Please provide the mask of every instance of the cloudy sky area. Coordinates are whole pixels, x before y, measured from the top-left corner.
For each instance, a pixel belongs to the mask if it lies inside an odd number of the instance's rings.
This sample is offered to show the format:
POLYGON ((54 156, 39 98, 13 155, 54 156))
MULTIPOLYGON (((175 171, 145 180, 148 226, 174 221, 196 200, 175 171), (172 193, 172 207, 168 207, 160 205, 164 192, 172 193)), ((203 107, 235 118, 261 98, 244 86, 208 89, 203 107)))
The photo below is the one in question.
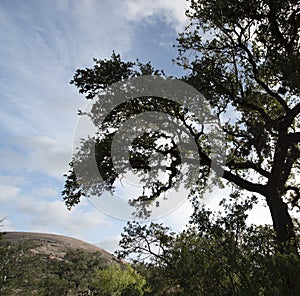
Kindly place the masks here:
MULTIPOLYGON (((176 50, 172 46, 176 41, 177 33, 182 31, 186 22, 184 11, 187 4, 185 0, 156 0, 150 1, 119 0, 41 1, 1 0, 0 5, 0 57, 0 88, 1 92, 0 125, 1 132, 0 157, 0 218, 5 218, 2 229, 9 230, 48 232, 71 236, 94 243, 99 243, 112 252, 125 222, 105 215, 85 201, 71 211, 67 210, 62 200, 61 193, 64 181, 63 174, 67 172, 72 153, 73 136, 78 118, 76 110, 84 108, 86 101, 69 82, 78 68, 92 67, 94 58, 109 58, 113 50, 120 54, 124 60, 132 60, 138 58, 144 62, 151 60, 155 68, 164 69, 168 75, 180 75, 181 70, 172 63, 171 59, 176 57, 176 50)), ((181 208, 161 220, 177 229, 181 229, 188 220, 189 206, 185 203, 181 208)), ((260 216, 268 216, 268 212, 262 211, 260 216)))

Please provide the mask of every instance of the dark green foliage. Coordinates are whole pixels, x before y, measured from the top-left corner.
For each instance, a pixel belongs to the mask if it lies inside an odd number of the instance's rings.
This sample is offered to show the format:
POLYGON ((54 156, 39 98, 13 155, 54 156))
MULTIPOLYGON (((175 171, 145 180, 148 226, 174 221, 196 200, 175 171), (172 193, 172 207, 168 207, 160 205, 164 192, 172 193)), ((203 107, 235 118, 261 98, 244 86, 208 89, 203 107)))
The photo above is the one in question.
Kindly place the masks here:
POLYGON ((92 99, 98 94, 105 90, 108 86, 112 84, 129 78, 134 77, 141 75, 162 75, 163 71, 154 70, 150 63, 143 64, 137 60, 138 61, 132 62, 125 62, 121 61, 120 55, 113 52, 110 60, 102 60, 94 59, 95 65, 92 69, 78 69, 75 74, 71 82, 73 84, 78 88, 80 93, 85 94, 87 99, 92 99))
MULTIPOLYGON (((223 204, 223 213, 214 213, 199 206, 195 211, 188 228, 180 234, 171 233, 168 228, 157 224, 152 224, 147 227, 134 223, 128 224, 120 242, 121 249, 118 253, 121 257, 131 255, 136 258, 135 254, 139 255, 136 265, 140 273, 144 274, 151 286, 153 295, 216 295, 220 296, 231 295, 298 295, 300 291, 300 257, 294 254, 283 254, 278 251, 275 232, 268 226, 246 225, 247 213, 252 207, 256 200, 250 199, 242 203, 238 203, 234 201, 230 204, 223 204)), ((297 237, 299 237, 299 229, 297 229, 297 237)))
MULTIPOLYGON (((97 104, 94 105, 91 115, 92 122, 99 130, 99 138, 91 139, 83 143, 78 154, 74 156, 73 160, 70 164, 70 171, 65 175, 66 179, 64 189, 62 193, 64 201, 69 209, 80 202, 81 196, 87 196, 91 192, 101 195, 104 189, 110 190, 114 189, 113 184, 117 176, 111 158, 111 147, 113 138, 115 134, 112 130, 118 128, 127 119, 137 114, 147 111, 160 111, 170 113, 174 108, 178 110, 178 106, 172 102, 162 102, 155 98, 146 97, 142 98, 135 98, 131 101, 120 105, 106 116, 103 126, 97 121, 99 112, 97 104), (82 164, 89 154, 91 145, 95 147, 95 156, 98 169, 104 183, 100 184, 98 176, 95 180, 92 178, 78 182, 74 165, 76 163, 82 164)), ((105 93, 106 88, 114 83, 130 78, 145 75, 164 75, 163 71, 155 70, 150 63, 143 64, 137 60, 134 62, 123 62, 118 54, 113 53, 110 60, 95 60, 95 66, 91 69, 77 70, 71 83, 78 88, 80 93, 85 93, 88 100, 94 98, 99 94, 105 93)), ((144 158, 138 156, 133 152, 131 157, 131 161, 136 170, 147 167, 140 161, 144 158)), ((154 135, 149 135, 148 146, 152 144, 154 135)), ((124 173, 123 162, 118 169, 124 173)), ((142 146, 136 143, 136 150, 142 146)), ((85 115, 80 110, 78 115, 85 115)))
POLYGON ((177 60, 178 64, 190 70, 189 74, 183 79, 203 93, 220 116, 231 117, 223 126, 227 136, 228 148, 226 170, 223 178, 243 189, 258 193, 265 197, 270 210, 279 244, 293 239, 294 235, 292 220, 287 207, 299 207, 299 185, 294 177, 299 171, 300 143, 299 125, 300 103, 299 71, 300 67, 299 46, 299 31, 300 23, 299 4, 297 0, 280 1, 208 0, 191 1, 187 14, 191 23, 178 39, 179 56, 177 60))
MULTIPOLYGON (((204 94, 211 107, 223 123, 222 127, 227 139, 226 162, 223 180, 232 184, 240 191, 248 191, 264 197, 270 210, 273 221, 273 226, 282 252, 297 252, 296 247, 293 243, 295 235, 294 226, 289 210, 294 207, 299 209, 300 191, 295 175, 299 174, 300 143, 299 122, 300 107, 299 96, 299 71, 300 67, 299 48, 299 34, 300 18, 298 1, 259 0, 190 0, 190 7, 186 13, 191 23, 179 36, 178 41, 179 56, 176 62, 188 72, 181 80, 188 83, 204 94)), ((95 66, 91 69, 77 70, 72 82, 89 100, 104 91, 107 86, 121 80, 141 75, 161 75, 162 73, 153 69, 150 63, 144 65, 139 62, 124 62, 114 52, 110 60, 95 60, 95 66)), ((205 137, 191 133, 198 148, 201 161, 199 165, 199 179, 190 185, 192 197, 196 200, 201 197, 206 186, 206 172, 211 163, 209 149, 205 149, 205 137)), ((63 193, 65 202, 69 208, 79 202, 84 189, 95 189, 97 180, 78 185, 72 166, 63 193)), ((111 134, 106 136, 102 129, 103 143, 97 149, 103 162, 101 175, 108 175, 107 180, 113 181, 115 176, 110 163, 110 157, 104 151, 110 152, 111 134)), ((147 158, 140 155, 138 160, 142 162, 134 167, 143 171, 148 167, 147 158)), ((131 109, 127 106, 117 114, 121 117, 131 109)), ((149 184, 150 189, 155 188, 155 184, 149 184)), ((172 115, 179 117, 179 112, 172 115)), ((139 147, 144 147, 140 140, 139 147)))
POLYGON ((55 296, 62 295, 71 296, 76 295, 121 296, 123 292, 133 291, 138 296, 142 296, 145 290, 147 290, 145 279, 129 267, 121 267, 115 263, 109 266, 100 253, 88 253, 81 250, 70 250, 61 258, 57 258, 52 255, 40 253, 36 251, 37 245, 28 240, 13 244, 3 241, 0 244, 0 295, 5 295, 9 296, 18 295, 39 295, 55 296), (108 273, 111 275, 111 283, 104 275, 108 273), (105 288, 101 283, 106 283, 105 288), (114 290, 109 288, 114 285, 114 290), (118 285, 122 280, 122 284, 118 285))
POLYGON ((42 273, 45 269, 45 261, 38 256, 33 256, 30 251, 35 245, 29 241, 25 241, 16 245, 11 245, 3 240, 1 242, 1 252, 0 256, 1 264, 1 280, 0 287, 1 295, 21 295, 22 291, 23 291, 28 289, 34 293, 31 295, 35 295, 36 291, 39 287, 39 281, 36 275, 42 275, 42 273), (33 266, 32 270, 29 269, 33 266))

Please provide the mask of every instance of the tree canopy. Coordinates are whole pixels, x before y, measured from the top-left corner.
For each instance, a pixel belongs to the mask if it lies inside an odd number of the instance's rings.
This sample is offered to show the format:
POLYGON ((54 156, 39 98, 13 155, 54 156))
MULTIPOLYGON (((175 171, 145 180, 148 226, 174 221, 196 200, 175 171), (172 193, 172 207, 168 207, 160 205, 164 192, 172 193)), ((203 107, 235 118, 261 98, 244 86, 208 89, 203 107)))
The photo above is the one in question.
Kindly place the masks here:
MULTIPOLYGON (((190 0, 190 8, 185 12, 191 22, 184 32, 179 34, 177 63, 187 70, 187 74, 177 79, 189 84, 204 95, 215 115, 221 122, 222 131, 226 134, 226 163, 219 163, 215 168, 216 172, 220 167, 222 180, 231 184, 241 193, 256 194, 264 197, 270 210, 278 242, 282 250, 291 250, 297 252, 294 227, 290 210, 299 208, 300 191, 299 182, 296 177, 299 172, 300 144, 299 119, 300 109, 299 94, 300 90, 299 29, 300 21, 298 0, 283 1, 279 0, 248 1, 190 0)), ((87 142, 95 148, 94 152, 98 169, 105 182, 104 188, 110 188, 117 176, 112 166, 111 153, 111 145, 115 132, 107 127, 117 128, 120 121, 125 120, 134 115, 158 109, 179 119, 180 124, 187 127, 196 144, 199 158, 198 170, 192 174, 198 178, 192 184, 188 182, 191 198, 197 203, 206 187, 208 171, 212 166, 211 148, 207 143, 207 136, 205 128, 197 131, 190 129, 191 121, 188 116, 193 110, 186 111, 184 104, 180 105, 170 101, 147 96, 116 107, 98 127, 98 136, 82 143, 82 148, 74 158, 66 180, 63 196, 68 208, 78 203, 82 195, 88 196, 97 186, 98 178, 90 178, 83 182, 77 179, 74 169, 74 161, 81 161, 91 150, 87 142)), ((132 62, 123 62, 118 54, 113 53, 110 60, 95 60, 94 68, 77 70, 72 82, 87 99, 95 100, 97 95, 101 94, 111 85, 117 82, 143 75, 164 75, 162 71, 155 70, 150 63, 132 62)), ((157 140, 165 135, 153 132, 136 139, 131 148, 131 166, 138 171, 149 174, 149 158, 152 152, 158 152, 171 160, 167 182, 154 191, 158 182, 146 183, 150 189, 149 196, 143 199, 154 203, 158 195, 174 186, 181 162, 176 143, 167 147, 157 140)), ((201 127, 201 120, 194 117, 191 118, 201 127)), ((94 108, 91 117, 100 111, 94 108)), ((141 129, 142 123, 133 128, 141 129)))
POLYGON ((184 79, 203 93, 219 114, 227 113, 233 110, 234 121, 229 121, 222 126, 227 134, 227 151, 225 179, 248 191, 258 193, 265 197, 271 213, 274 225, 279 241, 286 241, 293 236, 293 226, 288 210, 287 203, 292 207, 299 207, 299 186, 295 177, 299 172, 299 144, 300 140, 299 125, 300 104, 299 99, 299 31, 300 19, 298 1, 192 1, 187 14, 191 21, 189 28, 179 37, 179 54, 178 62, 192 71, 184 79), (194 60, 186 62, 187 52, 191 52, 194 60))

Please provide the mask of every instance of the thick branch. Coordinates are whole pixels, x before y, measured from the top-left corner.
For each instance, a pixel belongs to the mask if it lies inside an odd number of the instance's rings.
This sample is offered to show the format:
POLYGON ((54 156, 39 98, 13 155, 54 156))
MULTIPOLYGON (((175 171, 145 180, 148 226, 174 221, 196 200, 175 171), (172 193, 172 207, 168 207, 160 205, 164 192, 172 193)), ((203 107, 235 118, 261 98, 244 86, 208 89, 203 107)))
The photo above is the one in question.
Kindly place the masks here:
POLYGON ((283 35, 280 31, 279 26, 277 22, 277 18, 275 8, 273 4, 272 6, 272 1, 270 1, 269 7, 270 9, 268 14, 267 15, 270 25, 270 30, 278 43, 282 45, 286 50, 288 47, 288 43, 286 39, 285 39, 283 35))
MULTIPOLYGON (((233 183, 238 186, 244 189, 252 192, 256 192, 260 194, 265 196, 267 192, 266 193, 266 189, 265 185, 257 184, 258 183, 253 183, 240 177, 239 176, 234 174, 229 171, 223 169, 220 165, 215 162, 213 162, 209 156, 205 153, 202 150, 199 141, 195 141, 198 149, 198 153, 200 157, 200 165, 205 165, 213 169, 217 176, 222 177, 228 181, 233 183)), ((196 140, 197 139, 195 134, 193 130, 183 119, 184 124, 193 136, 196 140)))
POLYGON ((285 115, 284 122, 283 122, 286 126, 290 126, 294 120, 300 113, 300 103, 298 103, 298 104, 288 111, 286 117, 285 115))
POLYGON ((259 166, 259 164, 254 163, 250 161, 248 161, 240 163, 235 162, 232 160, 226 163, 227 166, 234 169, 252 169, 254 170, 263 176, 267 178, 269 178, 270 174, 269 172, 263 169, 259 166))
POLYGON ((260 107, 256 104, 255 104, 249 102, 243 101, 242 105, 246 107, 248 107, 258 112, 266 123, 266 127, 271 127, 269 126, 275 127, 275 125, 276 121, 271 118, 264 110, 264 109, 260 107))
POLYGON ((244 44, 241 43, 237 45, 247 53, 247 59, 252 67, 254 78, 256 81, 268 94, 276 99, 287 112, 289 109, 286 103, 280 95, 269 88, 269 86, 261 80, 258 76, 259 73, 258 70, 257 66, 253 58, 253 56, 248 47, 244 44))
POLYGON ((291 144, 295 144, 300 142, 300 132, 297 132, 293 133, 288 134, 288 136, 287 136, 289 141, 291 144))
POLYGON ((249 191, 258 193, 264 196, 266 196, 266 186, 261 184, 253 183, 242 178, 238 176, 233 174, 229 171, 225 170, 223 174, 223 178, 230 182, 231 182, 240 187, 244 189, 249 191))
POLYGON ((293 146, 291 148, 290 155, 287 157, 285 162, 282 168, 282 172, 280 180, 279 187, 282 188, 285 184, 287 181, 289 177, 293 166, 297 159, 299 159, 300 155, 300 151, 298 150, 293 146))
POLYGON ((240 177, 239 176, 234 174, 229 171, 223 169, 221 166, 214 162, 204 153, 200 149, 199 153, 200 157, 200 164, 202 165, 206 165, 212 168, 217 175, 218 176, 223 178, 230 182, 231 182, 240 187, 244 189, 252 192, 256 192, 262 195, 266 195, 266 186, 257 183, 253 183, 240 177))
POLYGON ((286 130, 279 133, 277 144, 276 144, 274 156, 273 163, 271 171, 271 175, 268 181, 268 186, 273 189, 278 188, 282 175, 282 171, 285 164, 286 158, 288 154, 289 145, 288 144, 287 138, 287 134, 286 130))

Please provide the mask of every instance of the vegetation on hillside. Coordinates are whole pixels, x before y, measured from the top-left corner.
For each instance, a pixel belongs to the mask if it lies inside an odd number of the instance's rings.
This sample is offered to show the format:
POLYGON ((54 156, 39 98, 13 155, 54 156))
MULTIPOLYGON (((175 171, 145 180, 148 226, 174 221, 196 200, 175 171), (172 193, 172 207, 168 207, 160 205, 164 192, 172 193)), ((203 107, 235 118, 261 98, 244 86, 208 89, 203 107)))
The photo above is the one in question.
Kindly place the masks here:
POLYGON ((46 254, 42 252, 37 252, 37 245, 35 241, 26 240, 15 243, 10 243, 1 238, 0 249, 0 295, 7 296, 29 296, 33 295, 62 296, 88 295, 99 296, 121 296, 130 295, 143 296, 143 291, 147 290, 145 279, 126 264, 122 265, 115 263, 108 265, 106 260, 100 252, 90 253, 79 249, 67 250, 63 258, 59 258, 51 254, 46 254))

